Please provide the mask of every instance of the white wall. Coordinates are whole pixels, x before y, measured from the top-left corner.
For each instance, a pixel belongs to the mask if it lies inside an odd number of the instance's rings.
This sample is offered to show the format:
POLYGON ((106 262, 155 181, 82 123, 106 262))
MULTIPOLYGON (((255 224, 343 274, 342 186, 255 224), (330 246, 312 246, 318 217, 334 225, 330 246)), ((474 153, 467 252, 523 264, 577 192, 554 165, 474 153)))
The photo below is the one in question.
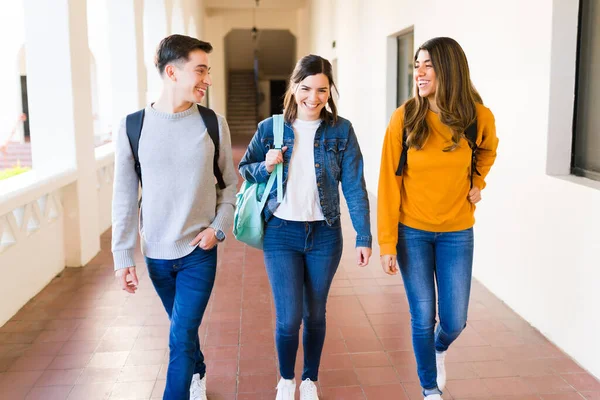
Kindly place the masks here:
MULTIPOLYGON (((562 138, 562 143, 569 143, 575 66, 574 40, 577 20, 576 2, 555 1, 555 6, 548 0, 485 2, 477 0, 432 0, 424 9, 407 0, 312 0, 308 6, 312 24, 309 50, 331 58, 338 57, 341 114, 353 121, 365 156, 368 189, 376 194, 381 145, 390 113, 387 107, 388 88, 396 85, 386 78, 388 37, 414 25, 415 46, 434 36, 451 36, 460 42, 468 57, 474 82, 486 104, 495 114, 500 145, 496 164, 489 177, 483 200, 477 211, 477 236, 475 276, 505 302, 594 375, 600 378, 600 344, 596 338, 600 329, 600 299, 597 294, 600 277, 600 185, 581 179, 552 177, 546 174, 546 168, 555 161, 548 159, 549 130, 562 138), (565 46, 552 46, 559 41, 572 43, 565 46), (338 43, 335 50, 330 47, 333 39, 338 43), (551 82, 555 95, 550 96, 551 82)), ((550 152, 551 157, 563 157, 570 149, 550 152)))

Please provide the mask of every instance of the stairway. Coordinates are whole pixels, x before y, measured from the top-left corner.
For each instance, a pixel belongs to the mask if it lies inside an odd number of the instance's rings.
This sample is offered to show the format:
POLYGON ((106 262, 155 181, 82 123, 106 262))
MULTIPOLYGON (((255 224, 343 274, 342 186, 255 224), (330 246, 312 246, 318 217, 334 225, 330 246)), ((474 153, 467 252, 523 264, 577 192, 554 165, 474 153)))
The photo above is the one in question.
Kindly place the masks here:
POLYGON ((253 71, 231 71, 229 77, 229 88, 227 110, 227 121, 229 125, 232 136, 251 136, 255 133, 257 126, 256 116, 257 112, 256 97, 256 89, 253 71))

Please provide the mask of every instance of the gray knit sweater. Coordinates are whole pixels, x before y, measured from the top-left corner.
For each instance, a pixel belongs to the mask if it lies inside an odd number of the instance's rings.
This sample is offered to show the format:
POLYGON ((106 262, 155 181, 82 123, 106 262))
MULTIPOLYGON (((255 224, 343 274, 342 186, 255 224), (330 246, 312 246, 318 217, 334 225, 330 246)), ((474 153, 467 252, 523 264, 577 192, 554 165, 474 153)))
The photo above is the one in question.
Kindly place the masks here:
MULTIPOLYGON (((188 244, 199 232, 208 227, 228 232, 232 224, 237 186, 237 175, 233 165, 230 132, 223 116, 218 116, 220 135, 220 156, 218 163, 227 187, 223 191, 217 187, 213 171, 214 146, 196 106, 192 105, 188 110, 175 114, 161 113, 150 106, 146 108, 139 148, 139 157, 142 171, 143 187, 143 199, 139 220, 139 230, 143 255, 156 259, 176 259, 186 256, 195 249, 188 244)), ((112 218, 112 248, 115 270, 135 266, 134 255, 138 232, 138 178, 135 171, 133 157, 123 120, 120 126, 116 142, 112 218)))

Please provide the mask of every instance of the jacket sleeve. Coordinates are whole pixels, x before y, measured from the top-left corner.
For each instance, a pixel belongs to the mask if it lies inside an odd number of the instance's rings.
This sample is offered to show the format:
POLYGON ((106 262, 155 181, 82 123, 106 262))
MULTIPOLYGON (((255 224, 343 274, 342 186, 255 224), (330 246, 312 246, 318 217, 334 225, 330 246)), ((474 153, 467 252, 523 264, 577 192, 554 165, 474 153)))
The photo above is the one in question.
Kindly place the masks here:
POLYGON ((367 189, 364 177, 364 165, 363 158, 357 138, 352 126, 350 124, 347 148, 343 156, 341 171, 341 180, 343 193, 349 208, 350 215, 356 234, 356 247, 372 247, 372 238, 370 222, 370 209, 367 189))

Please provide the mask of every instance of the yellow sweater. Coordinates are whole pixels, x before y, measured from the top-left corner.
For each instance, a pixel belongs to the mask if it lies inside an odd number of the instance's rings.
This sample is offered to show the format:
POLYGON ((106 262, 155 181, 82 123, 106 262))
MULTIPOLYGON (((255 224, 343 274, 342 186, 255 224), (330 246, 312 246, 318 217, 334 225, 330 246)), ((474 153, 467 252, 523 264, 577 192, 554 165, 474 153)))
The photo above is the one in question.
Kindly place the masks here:
MULTIPOLYGON (((402 177, 395 175, 399 163, 402 147, 404 110, 403 106, 396 110, 392 116, 386 132, 382 153, 378 193, 378 239, 382 255, 395 255, 398 236, 398 222, 412 228, 434 232, 449 232, 467 229, 473 226, 475 206, 468 199, 470 184, 471 150, 465 138, 461 139, 458 147, 449 153, 442 150, 451 144, 452 131, 440 121, 439 115, 429 111, 426 117, 430 135, 422 149, 409 148, 407 156, 407 161, 402 177)), ((477 169, 482 176, 474 175, 473 185, 482 189, 486 186, 484 180, 495 160, 498 141, 496 136, 494 115, 483 105, 477 104, 477 141, 478 149, 476 155, 477 169)))

